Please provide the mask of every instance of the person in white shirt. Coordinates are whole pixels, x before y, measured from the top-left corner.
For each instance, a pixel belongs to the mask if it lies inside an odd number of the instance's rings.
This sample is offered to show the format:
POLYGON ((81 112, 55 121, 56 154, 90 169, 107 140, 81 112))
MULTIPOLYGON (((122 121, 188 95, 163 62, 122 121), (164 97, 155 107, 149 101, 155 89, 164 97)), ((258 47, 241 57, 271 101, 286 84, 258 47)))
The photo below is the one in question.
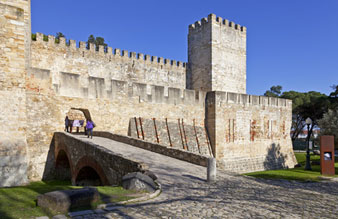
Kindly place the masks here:
POLYGON ((79 120, 74 120, 73 125, 74 128, 75 126, 78 134, 79 131, 79 127, 81 127, 80 122, 79 120))

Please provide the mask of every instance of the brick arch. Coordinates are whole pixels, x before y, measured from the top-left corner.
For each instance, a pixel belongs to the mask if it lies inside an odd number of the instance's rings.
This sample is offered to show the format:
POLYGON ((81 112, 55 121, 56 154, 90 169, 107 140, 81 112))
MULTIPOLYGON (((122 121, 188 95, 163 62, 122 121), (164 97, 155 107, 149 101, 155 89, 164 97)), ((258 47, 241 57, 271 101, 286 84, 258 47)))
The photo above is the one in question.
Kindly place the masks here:
POLYGON ((72 166, 71 162, 67 153, 64 149, 60 149, 57 154, 55 158, 55 175, 57 179, 64 180, 71 180, 72 176, 72 166))
POLYGON ((57 159, 61 151, 64 151, 66 155, 70 166, 71 176, 73 176, 74 170, 74 166, 72 161, 71 158, 70 154, 67 147, 63 144, 59 144, 55 149, 55 156, 54 158, 55 168, 57 164, 57 159))
POLYGON ((90 167, 94 170, 95 170, 99 177, 103 185, 110 185, 105 173, 102 167, 101 166, 93 157, 89 156, 83 156, 77 163, 73 173, 72 176, 72 184, 74 184, 75 186, 76 180, 76 179, 81 169, 85 167, 90 167))
POLYGON ((71 110, 76 110, 81 111, 84 115, 86 120, 92 120, 91 115, 89 110, 84 108, 78 108, 72 107, 71 110))

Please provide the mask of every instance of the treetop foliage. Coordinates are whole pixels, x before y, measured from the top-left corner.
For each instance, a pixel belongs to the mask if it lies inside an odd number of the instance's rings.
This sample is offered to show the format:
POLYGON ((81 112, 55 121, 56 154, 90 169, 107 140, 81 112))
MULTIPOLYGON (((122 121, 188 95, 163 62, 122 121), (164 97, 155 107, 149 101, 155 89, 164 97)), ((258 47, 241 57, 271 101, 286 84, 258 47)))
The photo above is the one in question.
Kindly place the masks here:
MULTIPOLYGON (((63 33, 59 32, 57 32, 55 36, 55 43, 60 43, 60 38, 63 37, 65 38, 65 35, 63 33)), ((31 39, 34 41, 36 41, 36 36, 37 38, 36 34, 32 33, 31 35, 31 39)), ((44 41, 48 42, 49 40, 47 35, 43 34, 43 41, 44 41)))
POLYGON ((273 97, 279 97, 281 93, 282 87, 283 86, 278 85, 277 86, 273 86, 269 89, 271 90, 266 91, 264 94, 264 96, 273 97))
MULTIPOLYGON (((87 49, 91 48, 90 47, 90 45, 92 42, 95 46, 96 51, 98 51, 100 45, 104 46, 104 51, 107 52, 108 45, 105 43, 105 39, 102 37, 95 37, 94 35, 90 35, 88 38, 87 43, 87 49)), ((66 36, 61 32, 57 32, 55 36, 55 43, 60 43, 60 38, 66 38, 66 36)), ((31 39, 34 41, 36 41, 36 34, 32 33, 31 35, 31 39)), ((48 41, 48 37, 47 35, 43 35, 43 40, 47 42, 48 41)))
POLYGON ((88 38, 87 43, 87 49, 89 49, 91 43, 95 45, 96 50, 97 52, 99 50, 99 46, 102 45, 104 46, 104 50, 106 53, 108 45, 105 42, 104 38, 102 37, 95 37, 94 35, 90 35, 88 38))
POLYGON ((279 86, 272 86, 269 90, 265 92, 264 96, 274 97, 278 97, 292 100, 292 128, 293 132, 292 136, 292 140, 295 140, 300 132, 305 128, 305 121, 307 117, 311 118, 313 122, 311 126, 310 135, 314 127, 319 126, 318 121, 327 113, 329 109, 338 109, 338 85, 331 86, 336 90, 328 96, 322 93, 314 91, 306 92, 288 91, 282 92, 282 86, 278 85, 279 86))
POLYGON ((335 147, 338 148, 338 108, 334 109, 329 109, 327 113, 324 114, 323 118, 318 121, 318 123, 321 128, 320 132, 322 136, 323 135, 334 135, 335 141, 335 147))

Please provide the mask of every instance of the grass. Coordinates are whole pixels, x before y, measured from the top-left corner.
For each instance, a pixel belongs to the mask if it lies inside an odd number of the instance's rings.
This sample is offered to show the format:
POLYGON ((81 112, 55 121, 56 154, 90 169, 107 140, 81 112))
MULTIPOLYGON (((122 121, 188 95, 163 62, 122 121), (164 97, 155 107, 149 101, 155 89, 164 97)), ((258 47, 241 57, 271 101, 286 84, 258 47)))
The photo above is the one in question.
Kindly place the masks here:
MULTIPOLYGON (((272 170, 255 172, 251 173, 244 174, 244 175, 251 176, 259 178, 272 179, 284 179, 288 180, 307 181, 318 181, 322 180, 318 177, 322 176, 320 173, 320 165, 311 165, 312 169, 311 171, 307 170, 304 170, 306 159, 306 153, 295 153, 296 158, 299 164, 301 164, 301 167, 297 167, 292 169, 272 170)), ((313 161, 320 161, 320 156, 316 155, 311 155, 310 160, 313 161)), ((338 177, 337 172, 338 174, 338 163, 336 160, 335 165, 335 171, 336 173, 335 177, 338 177)))
MULTIPOLYGON (((46 212, 41 208, 36 205, 36 199, 39 194, 41 194, 57 190, 78 189, 83 187, 76 186, 72 186, 70 182, 60 181, 53 181, 49 182, 33 182, 26 186, 15 187, 9 188, 0 188, 0 219, 11 218, 33 218, 46 215, 53 216, 46 212)), ((99 186, 95 188, 97 188, 100 194, 100 201, 93 204, 92 208, 96 208, 97 204, 106 203, 117 202, 127 200, 132 198, 138 195, 133 191, 125 190, 121 187, 99 186)), ((79 209, 71 209, 74 210, 81 210, 79 209)))

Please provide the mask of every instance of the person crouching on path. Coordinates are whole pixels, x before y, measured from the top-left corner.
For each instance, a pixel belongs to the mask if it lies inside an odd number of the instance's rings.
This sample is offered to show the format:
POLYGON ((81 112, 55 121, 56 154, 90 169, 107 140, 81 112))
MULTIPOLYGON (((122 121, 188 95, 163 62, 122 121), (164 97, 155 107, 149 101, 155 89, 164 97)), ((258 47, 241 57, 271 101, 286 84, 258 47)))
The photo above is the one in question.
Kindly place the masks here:
POLYGON ((89 119, 88 118, 86 125, 88 139, 90 134, 91 137, 92 139, 93 134, 93 130, 94 126, 93 122, 89 119))

